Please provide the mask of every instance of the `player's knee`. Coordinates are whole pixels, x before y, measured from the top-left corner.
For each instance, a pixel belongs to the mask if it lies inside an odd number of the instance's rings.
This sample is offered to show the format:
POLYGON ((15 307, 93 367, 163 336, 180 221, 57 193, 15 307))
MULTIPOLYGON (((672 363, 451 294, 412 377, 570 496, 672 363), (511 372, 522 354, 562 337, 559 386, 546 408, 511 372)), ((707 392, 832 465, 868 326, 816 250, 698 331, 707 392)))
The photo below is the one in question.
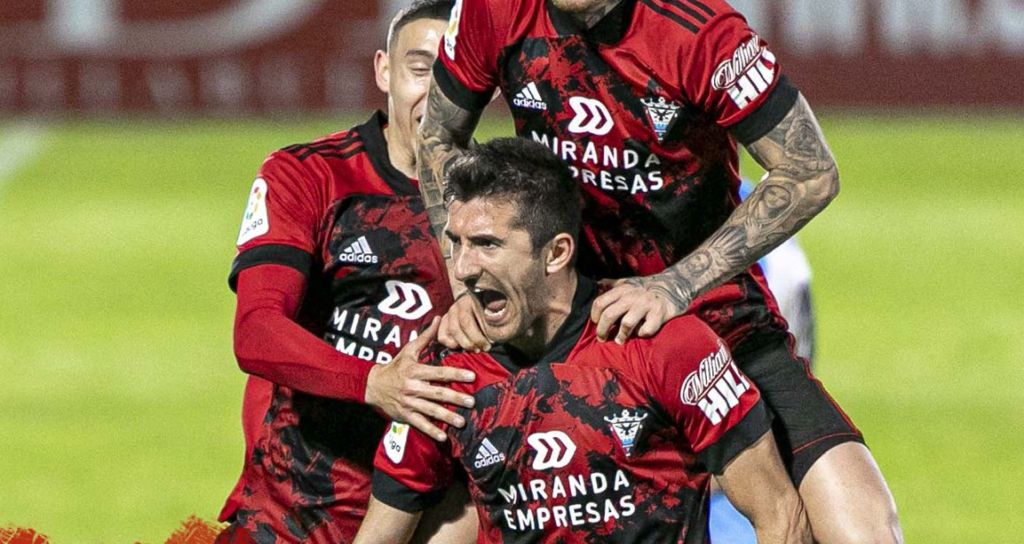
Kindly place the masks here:
POLYGON ((830 544, 903 544, 903 537, 895 505, 890 495, 887 499, 879 496, 877 501, 871 501, 871 505, 862 503, 850 507, 852 515, 840 526, 838 531, 832 530, 831 534, 819 536, 816 530, 815 535, 817 541, 830 544))

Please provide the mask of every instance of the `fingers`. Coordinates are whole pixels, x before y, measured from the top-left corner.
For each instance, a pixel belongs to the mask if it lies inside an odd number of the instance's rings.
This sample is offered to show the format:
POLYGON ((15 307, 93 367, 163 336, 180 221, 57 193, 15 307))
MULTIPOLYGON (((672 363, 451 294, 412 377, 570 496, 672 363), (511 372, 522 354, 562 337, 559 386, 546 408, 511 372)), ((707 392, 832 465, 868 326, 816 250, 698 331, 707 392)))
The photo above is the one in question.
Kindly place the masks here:
POLYGON ((667 321, 669 316, 665 310, 659 307, 647 313, 642 324, 637 331, 637 336, 641 338, 649 338, 655 335, 667 321))
POLYGON ((440 318, 436 316, 431 320, 431 324, 406 346, 414 350, 414 353, 419 354, 428 344, 436 339, 439 327, 440 327, 440 318))
POLYGON ((596 331, 599 340, 604 341, 608 339, 611 330, 629 310, 631 305, 627 299, 619 300, 605 308, 599 315, 597 320, 596 331))
POLYGON ((619 323, 618 332, 614 341, 621 345, 625 343, 628 338, 632 335, 635 329, 647 316, 650 308, 643 304, 632 306, 622 317, 619 323))
POLYGON ((401 421, 404 421, 416 429, 439 442, 445 441, 446 435, 442 430, 433 424, 427 418, 422 415, 414 412, 411 416, 401 421))
MULTIPOLYGON (((592 322, 600 323, 600 319, 609 306, 619 301, 621 294, 620 290, 612 289, 595 298, 594 302, 592 304, 590 317, 592 322)), ((601 332, 600 328, 598 332, 600 337, 601 332)), ((602 337, 600 338, 603 340, 606 338, 602 337)))
POLYGON ((469 383, 475 381, 475 373, 470 370, 452 367, 423 365, 415 366, 409 376, 412 379, 421 380, 425 382, 462 382, 469 383))
POLYGON ((438 341, 447 348, 452 349, 456 349, 461 347, 459 340, 455 337, 460 333, 459 328, 453 325, 454 319, 452 312, 447 312, 441 319, 438 335, 438 341))

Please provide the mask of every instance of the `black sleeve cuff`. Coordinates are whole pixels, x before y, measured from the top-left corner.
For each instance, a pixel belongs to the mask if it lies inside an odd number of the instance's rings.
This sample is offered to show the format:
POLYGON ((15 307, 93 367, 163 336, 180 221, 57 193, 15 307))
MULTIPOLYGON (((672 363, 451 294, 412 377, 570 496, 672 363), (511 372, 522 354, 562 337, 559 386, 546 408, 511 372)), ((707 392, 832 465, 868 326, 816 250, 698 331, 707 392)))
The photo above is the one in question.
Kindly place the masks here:
POLYGON ((479 111, 484 109, 490 102, 493 92, 476 92, 467 88, 452 75, 440 60, 435 60, 432 71, 435 83, 445 96, 456 105, 463 109, 470 111, 479 111))
POLYGON ((308 277, 314 260, 312 255, 296 247, 282 244, 272 244, 253 248, 241 253, 234 259, 229 276, 228 283, 232 291, 236 291, 238 275, 245 269, 264 264, 274 264, 292 267, 308 277))
POLYGON ((747 414, 742 420, 723 435, 713 444, 701 452, 697 454, 698 459, 704 464, 708 471, 716 475, 721 475, 725 467, 735 457, 758 441, 765 433, 771 431, 770 418, 763 401, 759 401, 747 414))
POLYGON ((793 107, 799 95, 799 90, 791 84, 786 76, 782 75, 775 88, 760 107, 730 129, 733 135, 742 145, 747 145, 761 138, 777 126, 793 107))
POLYGON ((444 489, 424 494, 416 492, 379 470, 374 470, 372 477, 372 495, 378 500, 392 507, 405 512, 421 512, 439 503, 444 496, 444 489))

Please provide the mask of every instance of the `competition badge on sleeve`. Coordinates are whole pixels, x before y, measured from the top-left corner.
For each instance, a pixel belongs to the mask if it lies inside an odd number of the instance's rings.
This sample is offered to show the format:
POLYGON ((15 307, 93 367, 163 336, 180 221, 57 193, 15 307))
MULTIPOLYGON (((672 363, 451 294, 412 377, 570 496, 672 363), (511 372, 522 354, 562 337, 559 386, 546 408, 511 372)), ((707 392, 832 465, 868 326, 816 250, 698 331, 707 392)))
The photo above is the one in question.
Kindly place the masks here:
POLYGON ((237 242, 239 246, 269 231, 269 221, 266 201, 268 190, 266 182, 263 178, 256 178, 251 189, 237 242))
POLYGON ((460 17, 461 19, 462 0, 456 0, 450 16, 449 23, 444 35, 444 50, 450 60, 455 60, 456 50, 456 41, 459 31, 460 17))

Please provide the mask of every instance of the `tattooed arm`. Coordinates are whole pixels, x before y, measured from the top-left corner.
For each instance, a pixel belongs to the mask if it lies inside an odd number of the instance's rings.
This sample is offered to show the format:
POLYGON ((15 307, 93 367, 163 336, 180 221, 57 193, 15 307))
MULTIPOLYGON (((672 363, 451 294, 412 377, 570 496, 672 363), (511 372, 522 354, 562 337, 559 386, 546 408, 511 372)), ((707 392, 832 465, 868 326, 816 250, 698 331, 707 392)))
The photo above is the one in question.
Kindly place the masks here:
POLYGON ((483 110, 474 111, 466 110, 450 101, 435 83, 428 90, 427 108, 420 129, 420 142, 418 148, 417 165, 420 191, 426 207, 434 234, 441 245, 446 262, 450 261, 450 252, 443 233, 447 218, 445 187, 445 174, 450 166, 469 146, 472 134, 478 124, 483 110))
MULTIPOLYGON (((472 134, 479 121, 482 111, 465 110, 448 99, 436 84, 432 84, 428 92, 427 110, 421 124, 417 163, 420 191, 426 207, 433 232, 439 243, 447 266, 451 268, 450 243, 443 234, 448 217, 445 184, 445 175, 448 169, 468 148, 472 134)), ((471 351, 489 350, 491 344, 481 329, 471 297, 461 296, 466 289, 453 280, 452 287, 457 301, 442 319, 437 339, 448 348, 460 348, 471 351)))
POLYGON ((664 322, 684 312, 696 297, 738 274, 790 237, 826 207, 839 191, 839 179, 834 159, 813 113, 801 95, 783 120, 766 135, 746 147, 767 173, 750 197, 738 206, 723 225, 693 252, 671 267, 653 276, 619 280, 614 287, 595 301, 592 312, 599 337, 606 339, 615 322, 620 324, 616 340, 623 343, 639 326, 638 335, 645 337, 655 334, 664 322))

